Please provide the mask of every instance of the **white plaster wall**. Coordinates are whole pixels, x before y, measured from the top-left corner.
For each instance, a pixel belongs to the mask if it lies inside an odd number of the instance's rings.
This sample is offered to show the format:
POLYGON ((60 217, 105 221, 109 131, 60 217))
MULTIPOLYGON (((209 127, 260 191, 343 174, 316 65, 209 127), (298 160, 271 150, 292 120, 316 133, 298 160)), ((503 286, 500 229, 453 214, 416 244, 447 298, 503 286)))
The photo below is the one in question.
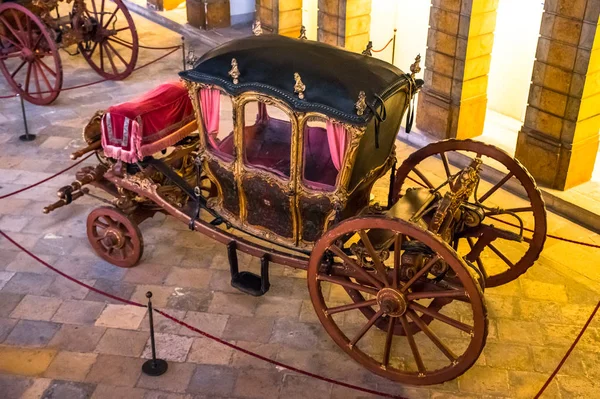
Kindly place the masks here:
POLYGON ((488 108, 517 120, 523 121, 528 98, 535 56, 539 35, 543 6, 543 0, 499 0, 497 20, 489 79, 488 90, 488 108))
POLYGON ((307 39, 312 40, 317 40, 318 18, 318 0, 302 0, 302 24, 305 26, 306 30, 307 39))
MULTIPOLYGON (((371 38, 375 50, 381 49, 393 35, 394 28, 397 28, 396 51, 394 64, 404 71, 408 71, 416 56, 421 53, 424 63, 429 23, 429 17, 431 4, 430 0, 372 0, 371 25, 371 38)), ((375 57, 392 62, 392 44, 387 49, 379 53, 372 53, 375 57)))

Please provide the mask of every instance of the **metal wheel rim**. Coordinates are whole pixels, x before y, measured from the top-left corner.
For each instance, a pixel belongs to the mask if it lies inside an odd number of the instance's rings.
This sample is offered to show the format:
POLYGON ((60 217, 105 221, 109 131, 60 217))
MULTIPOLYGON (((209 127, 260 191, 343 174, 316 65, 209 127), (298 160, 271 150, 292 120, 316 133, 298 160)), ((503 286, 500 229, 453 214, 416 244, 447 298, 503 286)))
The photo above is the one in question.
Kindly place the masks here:
MULTIPOLYGON (((51 36, 48 29, 39 18, 26 8, 19 4, 11 3, 0 4, 0 26, 4 26, 7 29, 8 20, 3 15, 6 11, 10 11, 14 18, 14 13, 19 13, 24 14, 28 21, 26 26, 30 28, 23 31, 31 32, 32 24, 36 26, 40 36, 35 41, 35 43, 17 43, 21 49, 18 53, 23 53, 23 49, 35 54, 35 50, 43 38, 48 46, 48 52, 41 56, 35 58, 35 62, 25 62, 28 66, 24 68, 25 64, 22 64, 14 70, 10 71, 4 60, 0 57, 0 69, 6 80, 13 90, 29 102, 38 105, 47 105, 53 102, 58 96, 62 86, 63 76, 62 65, 58 49, 54 40, 51 36), (15 78, 20 75, 23 70, 26 70, 25 84, 20 87, 15 78), (45 57, 51 57, 54 61, 54 70, 42 60, 45 57), (32 70, 37 83, 31 87, 29 82, 32 75, 32 70), (53 75, 54 80, 54 84, 50 83, 50 80, 47 74, 53 75), (36 95, 31 93, 41 93, 36 95), (42 80, 40 83, 40 76, 42 80)), ((27 36, 33 41, 30 32, 27 36)), ((2 37, 5 41, 10 40, 6 37, 2 37)))
POLYGON ((460 376, 474 364, 484 347, 487 336, 487 313, 483 299, 483 293, 461 258, 445 243, 429 232, 423 230, 408 222, 396 219, 387 219, 375 217, 356 217, 345 221, 323 235, 314 248, 309 261, 307 281, 310 295, 316 313, 321 323, 337 345, 359 363, 372 372, 388 379, 407 384, 420 385, 438 384, 460 376), (382 362, 377 361, 357 348, 348 346, 349 339, 340 329, 330 315, 325 313, 326 305, 320 287, 318 278, 322 264, 322 257, 334 241, 350 232, 373 227, 392 230, 401 233, 407 233, 421 242, 425 242, 445 260, 453 262, 457 274, 465 284, 464 288, 469 297, 473 313, 473 331, 469 345, 463 354, 457 359, 457 363, 435 371, 424 376, 420 376, 418 372, 403 372, 398 369, 386 368, 382 367, 382 362), (372 223, 366 228, 365 223, 372 223))
POLYGON ((409 173, 425 159, 438 154, 453 151, 467 151, 484 155, 499 162, 511 172, 517 178, 528 195, 528 199, 533 209, 534 221, 535 225, 531 244, 521 259, 513 264, 515 265, 504 272, 490 276, 485 279, 485 287, 494 287, 503 285, 516 279, 531 267, 539 257, 545 243, 547 230, 547 224, 545 204, 540 191, 537 187, 533 178, 520 162, 504 151, 494 146, 472 140, 464 140, 450 139, 428 145, 412 153, 401 165, 396 172, 393 195, 394 203, 398 200, 402 189, 409 173))
POLYGON ((137 225, 124 214, 115 208, 107 207, 100 207, 95 209, 88 215, 87 222, 87 234, 90 244, 96 253, 106 261, 119 267, 128 268, 135 266, 139 261, 143 253, 143 237, 137 225), (112 239, 112 243, 106 242, 112 239))
MULTIPOLYGON (((132 41, 130 45, 131 55, 126 67, 123 71, 113 71, 116 65, 108 61, 104 62, 104 55, 101 55, 101 60, 95 61, 94 56, 95 52, 99 45, 103 52, 108 51, 109 55, 119 51, 115 47, 114 36, 109 36, 114 38, 112 39, 105 38, 100 42, 91 39, 93 46, 88 52, 82 42, 78 43, 78 48, 84 58, 92 68, 101 76, 107 79, 116 80, 122 80, 129 76, 134 70, 137 60, 139 50, 138 37, 136 28, 130 13, 121 0, 110 0, 116 5, 115 14, 121 13, 125 18, 128 30, 131 32, 131 39, 132 41), (112 74, 109 69, 113 69, 112 74)), ((99 10, 95 8, 95 2, 92 2, 92 9, 85 11, 89 19, 103 12, 107 0, 102 0, 99 10)), ((123 66, 123 60, 117 57, 115 61, 123 66)), ((106 21, 102 20, 103 24, 109 25, 111 21, 106 21)), ((112 59, 110 55, 106 58, 112 59)))

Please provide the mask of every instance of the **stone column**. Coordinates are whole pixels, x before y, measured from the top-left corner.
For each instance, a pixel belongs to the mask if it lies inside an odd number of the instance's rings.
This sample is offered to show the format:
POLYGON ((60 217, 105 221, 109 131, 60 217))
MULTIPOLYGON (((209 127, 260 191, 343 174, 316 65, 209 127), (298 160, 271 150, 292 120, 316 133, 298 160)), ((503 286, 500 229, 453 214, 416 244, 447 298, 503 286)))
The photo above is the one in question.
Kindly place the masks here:
POLYGON ((440 139, 453 138, 471 138, 482 134, 486 114, 488 77, 494 38, 498 0, 432 0, 424 75, 425 85, 419 96, 417 119, 417 128, 440 139))
POLYGON ((256 0, 256 14, 261 23, 262 28, 265 33, 276 33, 284 36, 295 37, 299 37, 302 24, 302 0, 256 0))
POLYGON ((537 181, 552 188, 564 190, 590 180, 593 170, 599 143, 600 115, 600 31, 598 27, 600 8, 600 0, 546 0, 528 105, 524 124, 518 138, 516 156, 530 171, 537 181))
POLYGON ((318 41, 346 48, 348 50, 358 52, 362 52, 365 48, 369 40, 369 35, 371 19, 370 15, 371 11, 371 0, 319 0, 318 5, 318 41))

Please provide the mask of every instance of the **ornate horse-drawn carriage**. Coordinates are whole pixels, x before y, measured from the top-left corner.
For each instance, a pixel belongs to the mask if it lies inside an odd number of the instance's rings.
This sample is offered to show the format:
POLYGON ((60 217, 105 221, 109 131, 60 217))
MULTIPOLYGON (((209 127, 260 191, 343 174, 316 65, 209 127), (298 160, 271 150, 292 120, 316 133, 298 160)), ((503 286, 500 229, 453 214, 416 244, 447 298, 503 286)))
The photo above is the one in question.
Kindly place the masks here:
POLYGON ((414 78, 420 67, 415 62, 409 75, 383 61, 318 43, 275 36, 258 36, 231 42, 206 53, 191 70, 180 73, 183 82, 163 85, 134 102, 120 104, 96 116, 84 132, 89 146, 73 156, 96 150, 101 164, 79 170, 77 181, 59 191, 60 200, 46 209, 46 213, 87 193, 86 183, 98 187, 114 196, 111 207, 101 207, 90 213, 87 223, 89 242, 101 257, 117 266, 132 267, 140 260, 143 243, 138 223, 156 212, 164 212, 227 246, 233 286, 249 294, 262 295, 269 289, 269 262, 307 270, 308 290, 318 318, 336 344, 370 371, 396 381, 411 384, 435 384, 457 377, 474 364, 485 345, 488 328, 483 288, 500 285, 519 277, 538 257, 546 236, 545 206, 532 178, 519 163, 498 148, 472 141, 446 140, 415 151, 396 169, 395 142, 405 113, 412 122, 412 100, 424 82, 414 78), (238 270, 237 251, 261 258, 260 275, 238 270), (510 196, 510 209, 500 208, 493 198, 507 196, 505 188, 521 196, 510 196), (370 199, 373 191, 383 205, 370 199))
POLYGON ((68 0, 64 4, 59 0, 20 0, 16 2, 0 0, 0 70, 13 90, 31 103, 42 105, 49 104, 57 98, 63 84, 63 73, 61 61, 58 51, 76 45, 75 53, 81 53, 90 66, 103 78, 116 80, 123 79, 131 74, 136 64, 138 52, 138 39, 133 20, 128 10, 120 0, 90 0, 89 5, 83 0, 73 0, 73 5, 67 8, 68 0))

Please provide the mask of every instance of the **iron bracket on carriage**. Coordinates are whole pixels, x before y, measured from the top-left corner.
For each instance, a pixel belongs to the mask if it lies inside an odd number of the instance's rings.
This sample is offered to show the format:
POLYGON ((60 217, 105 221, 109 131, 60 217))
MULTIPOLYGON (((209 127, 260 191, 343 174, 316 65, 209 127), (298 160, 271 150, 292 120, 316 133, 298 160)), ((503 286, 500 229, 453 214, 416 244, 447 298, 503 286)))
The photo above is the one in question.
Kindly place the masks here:
POLYGON ((424 81, 414 78, 420 70, 418 58, 408 74, 383 61, 319 43, 270 35, 234 40, 203 55, 191 70, 180 73, 182 81, 164 84, 141 97, 97 113, 83 131, 86 147, 72 155, 73 160, 90 151, 96 152, 100 165, 81 169, 75 182, 59 191, 59 201, 46 209, 50 212, 87 194, 87 184, 107 193, 109 205, 92 210, 86 223, 90 244, 100 257, 120 267, 135 267, 143 254, 143 238, 138 224, 160 211, 226 246, 233 286, 251 295, 265 295, 269 289, 269 263, 275 263, 306 270, 309 295, 321 324, 340 348, 372 372, 398 382, 419 385, 441 383, 461 375, 474 364, 484 347, 488 330, 484 290, 513 281, 534 264, 542 249, 547 231, 544 203, 532 177, 518 161, 496 147, 470 140, 443 140, 415 151, 396 168, 395 143, 403 121, 424 81), (260 271, 253 273, 238 262, 238 250, 260 259, 260 271), (506 191, 517 195, 519 203, 507 208, 501 207, 506 191), (333 70, 330 65, 350 66, 333 70))

